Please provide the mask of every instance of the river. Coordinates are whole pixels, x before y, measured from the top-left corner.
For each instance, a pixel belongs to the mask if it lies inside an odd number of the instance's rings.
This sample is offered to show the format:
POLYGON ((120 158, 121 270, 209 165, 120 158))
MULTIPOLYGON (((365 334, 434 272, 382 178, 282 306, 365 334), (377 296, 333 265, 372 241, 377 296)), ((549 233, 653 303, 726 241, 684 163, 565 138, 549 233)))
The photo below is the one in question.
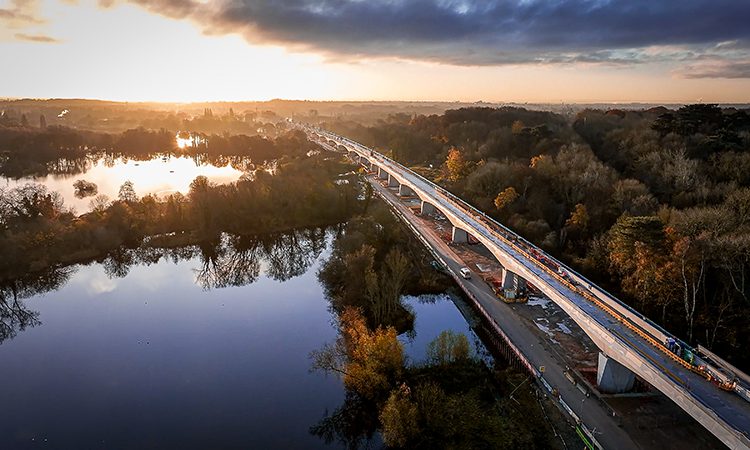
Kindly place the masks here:
MULTIPOLYGON (((309 353, 336 338, 335 322, 316 272, 329 254, 334 232, 322 230, 300 230, 237 244, 228 237, 215 249, 193 247, 171 251, 127 252, 102 262, 74 267, 27 283, 18 290, 25 297, 16 308, 37 316, 23 328, 5 315, 2 324, 13 327, 0 344, 0 400, 0 449, 75 449, 340 448, 310 433, 310 428, 342 403, 345 393, 339 377, 310 371, 309 353)), ((411 360, 423 359, 425 345, 445 329, 471 334, 468 325, 448 295, 404 297, 416 316, 414 332, 400 337, 411 360)), ((9 305, 13 300, 7 287, 3 292, 9 305)))

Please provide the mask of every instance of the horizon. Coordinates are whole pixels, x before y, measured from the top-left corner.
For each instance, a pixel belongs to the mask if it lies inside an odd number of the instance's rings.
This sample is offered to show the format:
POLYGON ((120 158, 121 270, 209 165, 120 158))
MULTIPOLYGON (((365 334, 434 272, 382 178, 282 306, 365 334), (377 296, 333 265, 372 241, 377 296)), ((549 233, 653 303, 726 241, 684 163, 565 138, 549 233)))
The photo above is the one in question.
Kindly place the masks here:
POLYGON ((559 102, 549 101, 528 102, 516 101, 503 101, 477 100, 473 101, 455 100, 435 100, 385 99, 381 100, 369 99, 316 99, 294 98, 273 98, 265 100, 246 99, 228 100, 223 99, 209 100, 178 101, 140 100, 133 101, 104 98, 67 97, 0 97, 0 102, 20 102, 24 101, 37 102, 67 101, 97 102, 123 104, 137 104, 176 105, 251 103, 291 102, 308 103, 353 103, 372 104, 376 103, 437 104, 481 105, 502 106, 522 106, 526 105, 537 106, 576 105, 611 105, 655 107, 660 106, 682 106, 692 104, 715 104, 721 106, 750 106, 750 101, 709 102, 700 100, 691 102, 625 101, 563 101, 559 102))

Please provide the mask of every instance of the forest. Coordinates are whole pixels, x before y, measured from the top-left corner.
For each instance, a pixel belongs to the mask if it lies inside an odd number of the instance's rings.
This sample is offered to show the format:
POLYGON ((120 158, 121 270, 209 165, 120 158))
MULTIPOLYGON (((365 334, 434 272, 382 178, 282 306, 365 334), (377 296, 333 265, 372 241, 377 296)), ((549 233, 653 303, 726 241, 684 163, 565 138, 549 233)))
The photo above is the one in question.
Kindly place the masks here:
POLYGON ((750 156, 750 117, 748 111, 697 103, 672 110, 662 107, 639 110, 583 110, 571 118, 550 112, 511 108, 462 108, 431 116, 395 114, 371 126, 340 119, 320 122, 322 126, 378 149, 437 182, 568 263, 693 345, 701 344, 718 352, 742 368, 750 368, 750 358, 744 350, 750 343, 750 156))

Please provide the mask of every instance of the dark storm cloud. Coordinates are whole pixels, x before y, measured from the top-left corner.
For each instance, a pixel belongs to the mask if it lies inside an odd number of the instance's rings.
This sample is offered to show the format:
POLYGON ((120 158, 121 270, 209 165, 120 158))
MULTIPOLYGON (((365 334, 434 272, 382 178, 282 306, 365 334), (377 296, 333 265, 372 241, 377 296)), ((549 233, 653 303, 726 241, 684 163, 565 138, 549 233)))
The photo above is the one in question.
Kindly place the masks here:
POLYGON ((152 11, 174 18, 187 18, 198 22, 210 33, 241 33, 251 42, 271 42, 299 48, 321 51, 331 57, 380 56, 427 60, 464 65, 585 62, 628 63, 669 58, 667 50, 656 55, 636 49, 679 46, 675 58, 699 55, 705 52, 747 52, 747 48, 718 50, 716 45, 726 42, 745 42, 750 39, 750 0, 500 0, 494 1, 426 0, 129 0, 152 11))

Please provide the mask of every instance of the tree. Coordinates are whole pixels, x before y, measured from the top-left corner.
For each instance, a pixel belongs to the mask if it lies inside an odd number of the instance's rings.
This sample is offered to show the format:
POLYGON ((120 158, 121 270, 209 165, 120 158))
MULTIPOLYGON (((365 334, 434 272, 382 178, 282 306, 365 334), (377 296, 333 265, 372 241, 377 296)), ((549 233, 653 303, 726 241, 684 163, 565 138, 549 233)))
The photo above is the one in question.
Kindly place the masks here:
POLYGON ((680 287, 680 275, 679 268, 672 257, 662 221, 657 217, 652 216, 640 217, 621 216, 609 232, 608 253, 611 273, 619 275, 622 289, 636 298, 643 307, 660 306, 663 319, 665 316, 667 307, 678 298, 680 287))
POLYGON ((496 198, 494 200, 494 204, 498 210, 502 210, 514 202, 519 196, 515 188, 511 186, 505 189, 501 192, 497 194, 496 198))
POLYGON ((517 120, 515 121, 514 121, 511 127, 511 132, 515 135, 521 134, 524 130, 525 129, 525 125, 522 121, 518 120, 517 120))
POLYGON ((566 222, 566 227, 576 230, 580 232, 584 232, 588 229, 589 223, 589 216, 585 205, 579 203, 575 205, 574 210, 566 222))
POLYGON ((409 388, 406 384, 402 384, 398 389, 392 391, 380 413, 380 421, 382 425, 382 432, 385 443, 388 447, 394 448, 406 448, 409 443, 413 441, 416 435, 421 431, 419 427, 419 412, 417 404, 411 398, 411 393, 409 388))
POLYGON ((456 333, 450 330, 444 330, 432 341, 427 345, 427 358, 430 363, 436 365, 444 365, 467 360, 472 357, 471 349, 467 337, 461 333, 456 333))
POLYGON ((85 180, 77 180, 73 184, 75 191, 74 195, 78 198, 82 198, 90 196, 96 195, 98 191, 98 188, 96 184, 85 180))
POLYGON ((674 255, 678 261, 683 287, 683 303, 685 315, 685 319, 688 330, 688 341, 692 341, 695 314, 698 298, 698 294, 704 280, 706 265, 706 254, 701 240, 694 241, 688 237, 684 237, 677 240, 674 245, 674 255))
POLYGON ((122 202, 128 203, 132 203, 138 201, 138 197, 135 192, 133 183, 128 180, 123 183, 120 187, 118 193, 118 200, 122 202))
POLYGON ((363 209, 363 214, 366 215, 370 204, 372 199, 374 195, 374 190, 372 186, 369 182, 364 183, 365 193, 365 197, 363 209))
POLYGON ((24 114, 22 114, 21 119, 21 126, 25 128, 29 126, 29 123, 26 115, 24 114))
POLYGON ((400 378, 404 369, 404 354, 402 346, 393 327, 379 327, 373 331, 368 328, 364 317, 358 308, 346 307, 340 316, 339 321, 340 335, 333 345, 328 344, 320 350, 312 352, 313 369, 341 374, 346 387, 367 400, 375 400, 384 398, 400 378))
POLYGON ((400 305, 400 298, 408 277, 410 266, 408 258, 398 249, 393 249, 385 257, 383 270, 379 281, 376 273, 373 270, 366 274, 366 279, 367 295, 372 305, 372 311, 377 322, 378 323, 390 322, 400 305))
POLYGON ((42 114, 40 114, 39 121, 40 125, 40 129, 45 129, 47 128, 47 124, 46 117, 42 114))
POLYGON ((450 149, 444 164, 446 179, 452 182, 456 182, 463 178, 468 172, 469 168, 469 164, 465 159, 461 151, 454 147, 450 149))
POLYGON ((91 211, 98 214, 102 214, 111 204, 110 200, 108 196, 104 194, 99 194, 93 199, 89 203, 91 211))

